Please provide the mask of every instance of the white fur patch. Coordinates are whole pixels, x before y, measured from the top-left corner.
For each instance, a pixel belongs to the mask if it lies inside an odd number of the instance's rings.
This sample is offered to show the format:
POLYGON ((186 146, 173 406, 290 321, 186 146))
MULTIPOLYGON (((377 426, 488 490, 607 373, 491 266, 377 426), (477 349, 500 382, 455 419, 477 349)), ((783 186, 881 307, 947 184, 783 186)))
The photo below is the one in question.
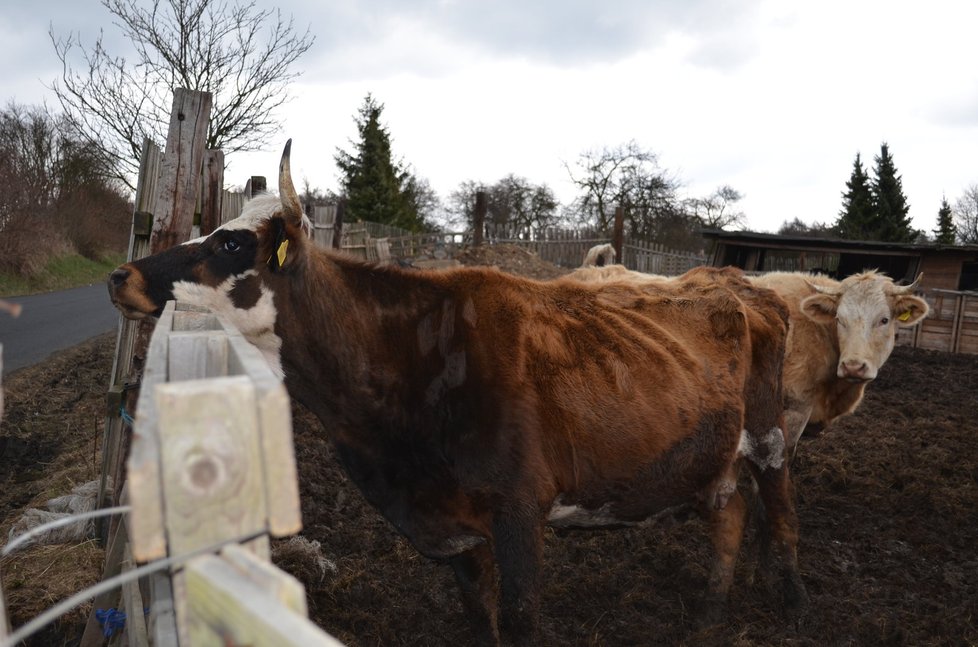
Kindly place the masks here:
POLYGON ((780 469, 784 459, 785 444, 783 431, 778 427, 773 427, 765 434, 758 438, 752 436, 746 429, 742 430, 741 438, 738 448, 738 455, 746 458, 763 470, 769 468, 780 469))
POLYGON ((548 516, 548 524, 557 527, 600 527, 614 525, 622 525, 623 522, 615 518, 610 511, 610 504, 605 504, 596 510, 591 510, 575 505, 563 505, 559 497, 554 502, 548 516))
POLYGON ((274 293, 263 284, 260 288, 261 295, 253 307, 246 309, 235 308, 230 295, 236 282, 258 274, 256 270, 249 270, 243 274, 230 277, 215 288, 192 282, 180 281, 173 284, 173 295, 179 301, 207 308, 216 314, 223 316, 238 329, 247 340, 259 349, 268 362, 274 373, 280 378, 284 377, 280 355, 282 340, 274 332, 277 313, 274 304, 274 293))

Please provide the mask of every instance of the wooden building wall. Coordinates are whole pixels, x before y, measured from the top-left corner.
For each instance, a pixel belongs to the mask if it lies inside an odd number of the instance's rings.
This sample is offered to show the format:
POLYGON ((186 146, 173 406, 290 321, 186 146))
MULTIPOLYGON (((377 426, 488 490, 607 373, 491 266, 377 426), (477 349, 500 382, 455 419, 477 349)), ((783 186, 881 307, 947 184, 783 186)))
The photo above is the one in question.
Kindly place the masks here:
POLYGON ((958 254, 945 249, 940 251, 925 251, 921 254, 919 270, 925 275, 919 287, 949 290, 957 290, 959 285, 962 263, 974 257, 974 253, 966 254, 958 254))

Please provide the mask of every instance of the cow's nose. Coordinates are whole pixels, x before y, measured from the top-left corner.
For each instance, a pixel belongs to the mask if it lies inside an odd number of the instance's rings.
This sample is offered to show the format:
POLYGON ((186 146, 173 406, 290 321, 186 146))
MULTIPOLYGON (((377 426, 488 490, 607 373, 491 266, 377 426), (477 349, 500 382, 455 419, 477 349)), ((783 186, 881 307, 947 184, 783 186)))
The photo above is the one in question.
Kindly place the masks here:
POLYGON ((119 268, 110 273, 109 278, 109 283, 111 287, 118 287, 125 283, 130 275, 130 270, 119 268))
POLYGON ((843 362, 842 366, 845 377, 863 379, 865 378, 868 368, 866 363, 861 360, 847 360, 843 362))

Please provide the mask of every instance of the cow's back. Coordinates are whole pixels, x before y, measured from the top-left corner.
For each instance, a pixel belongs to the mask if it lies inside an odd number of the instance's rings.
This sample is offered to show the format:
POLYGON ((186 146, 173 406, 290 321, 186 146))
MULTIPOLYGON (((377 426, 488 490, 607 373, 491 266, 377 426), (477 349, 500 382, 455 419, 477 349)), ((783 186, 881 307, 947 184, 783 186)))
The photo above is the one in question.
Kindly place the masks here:
POLYGON ((515 335, 509 344, 500 345, 491 331, 472 330, 489 336, 474 345, 494 347, 493 364, 475 370, 510 381, 486 386, 504 392, 524 415, 534 416, 540 432, 538 446, 523 438, 521 450, 552 481, 545 497, 560 494, 594 504, 609 496, 606 488, 619 487, 621 508, 639 517, 656 507, 675 504, 711 482, 735 454, 744 415, 744 395, 751 372, 751 320, 757 317, 727 285, 713 279, 700 277, 650 289, 621 281, 596 285, 562 280, 545 284, 517 284, 473 292, 472 320, 481 320, 489 307, 498 315, 507 308, 514 308, 515 335), (630 487, 646 498, 639 506, 627 500, 630 487), (661 493, 658 501, 649 492, 661 493))

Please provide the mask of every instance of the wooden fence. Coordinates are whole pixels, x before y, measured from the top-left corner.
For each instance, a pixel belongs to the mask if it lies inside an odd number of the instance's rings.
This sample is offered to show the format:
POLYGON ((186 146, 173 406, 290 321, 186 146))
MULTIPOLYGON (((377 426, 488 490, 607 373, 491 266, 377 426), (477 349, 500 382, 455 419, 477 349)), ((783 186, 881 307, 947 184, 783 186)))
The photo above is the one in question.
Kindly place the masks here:
POLYGON ((693 268, 705 264, 707 259, 704 255, 693 254, 686 252, 679 252, 654 243, 645 243, 626 239, 623 245, 623 258, 620 262, 627 268, 645 273, 663 275, 680 275, 693 268))
POLYGON ((205 551, 162 576, 126 591, 115 607, 127 613, 126 633, 145 637, 148 645, 260 644, 337 646, 338 642, 306 619, 306 595, 300 582, 269 564, 269 537, 293 534, 302 528, 288 393, 259 351, 225 320, 206 311, 184 308, 170 301, 158 321, 148 349, 127 470, 127 494, 132 509, 127 523, 118 523, 109 552, 122 550, 122 573, 135 562, 150 562, 205 551), (208 549, 227 543, 217 554, 208 549), (144 623, 143 608, 150 610, 144 623))
MULTIPOLYGON (((415 234, 399 228, 368 222, 357 222, 345 225, 342 229, 339 248, 360 258, 381 262, 398 259, 448 260, 465 247, 475 243, 473 231, 427 233, 415 234)), ((593 246, 609 242, 610 237, 597 230, 588 228, 514 228, 487 226, 482 245, 507 244, 521 247, 560 267, 573 268, 580 266, 588 250, 593 246)), ((630 269, 654 274, 677 275, 706 262, 705 256, 667 249, 663 246, 635 239, 625 239, 621 263, 630 269)), ((334 246, 336 206, 314 208, 314 236, 317 244, 326 247, 334 246)))
POLYGON ((978 293, 935 289, 917 291, 918 296, 924 297, 931 309, 929 315, 919 325, 909 328, 900 329, 897 336, 897 344, 955 353, 978 354, 978 293))

